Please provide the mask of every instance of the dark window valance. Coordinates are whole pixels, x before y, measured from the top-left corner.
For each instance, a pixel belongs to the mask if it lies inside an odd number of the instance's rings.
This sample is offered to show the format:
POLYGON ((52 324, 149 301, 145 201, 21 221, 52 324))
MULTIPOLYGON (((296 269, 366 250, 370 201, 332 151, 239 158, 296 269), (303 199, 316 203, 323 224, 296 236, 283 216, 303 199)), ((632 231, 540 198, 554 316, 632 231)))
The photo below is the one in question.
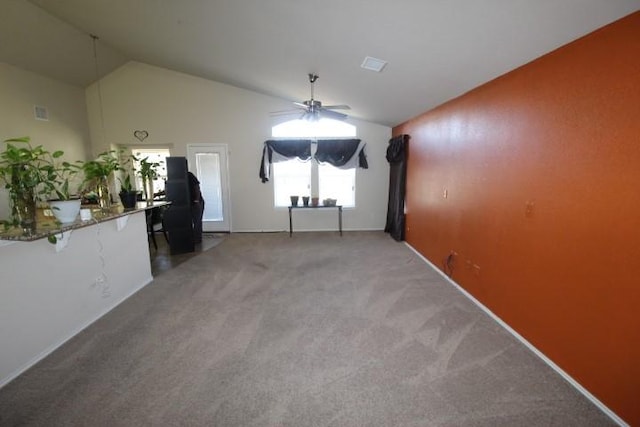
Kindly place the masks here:
POLYGON ((409 135, 402 134, 404 135, 397 136, 390 139, 386 154, 386 158, 389 163, 393 163, 402 162, 406 160, 406 147, 409 139, 409 135))
POLYGON ((263 183, 268 181, 270 176, 270 168, 272 163, 297 158, 303 161, 308 161, 311 157, 311 146, 312 140, 306 139, 293 140, 292 138, 287 140, 268 140, 264 142, 262 158, 259 175, 263 183))
POLYGON ((328 163, 336 167, 346 169, 358 167, 364 168, 368 168, 368 164, 364 150, 364 144, 358 139, 324 139, 317 142, 318 146, 314 158, 320 163, 328 163))
MULTIPOLYGON (((317 141, 317 148, 314 158, 320 163, 327 163, 342 169, 348 169, 358 167, 368 169, 368 164, 364 149, 365 144, 358 139, 323 139, 317 141)), ((311 144, 316 142, 309 139, 286 139, 284 140, 268 140, 264 142, 262 158, 259 175, 263 183, 268 181, 270 177, 271 164, 282 161, 297 158, 303 161, 308 161, 311 157, 311 144)))

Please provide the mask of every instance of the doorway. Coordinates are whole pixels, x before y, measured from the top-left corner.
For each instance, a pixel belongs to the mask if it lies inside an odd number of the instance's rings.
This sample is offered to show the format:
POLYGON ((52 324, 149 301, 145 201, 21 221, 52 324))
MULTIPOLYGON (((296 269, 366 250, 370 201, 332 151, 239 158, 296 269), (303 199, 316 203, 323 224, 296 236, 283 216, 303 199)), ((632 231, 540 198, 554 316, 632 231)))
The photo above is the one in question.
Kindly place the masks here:
POLYGON ((205 209, 203 217, 203 232, 231 232, 229 184, 228 173, 228 149, 226 144, 205 144, 193 145, 189 144, 187 148, 187 157, 190 171, 195 174, 200 182, 201 190, 205 204, 205 209))

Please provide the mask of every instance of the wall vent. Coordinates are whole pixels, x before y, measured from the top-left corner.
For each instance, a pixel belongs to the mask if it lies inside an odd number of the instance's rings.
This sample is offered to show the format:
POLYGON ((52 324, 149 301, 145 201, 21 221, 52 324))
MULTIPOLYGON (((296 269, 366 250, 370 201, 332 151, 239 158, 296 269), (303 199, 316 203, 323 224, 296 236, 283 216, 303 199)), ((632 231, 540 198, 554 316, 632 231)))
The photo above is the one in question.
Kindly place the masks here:
POLYGON ((34 111, 35 119, 38 120, 48 121, 49 119, 48 112, 47 108, 43 106, 39 106, 35 105, 34 107, 34 111))

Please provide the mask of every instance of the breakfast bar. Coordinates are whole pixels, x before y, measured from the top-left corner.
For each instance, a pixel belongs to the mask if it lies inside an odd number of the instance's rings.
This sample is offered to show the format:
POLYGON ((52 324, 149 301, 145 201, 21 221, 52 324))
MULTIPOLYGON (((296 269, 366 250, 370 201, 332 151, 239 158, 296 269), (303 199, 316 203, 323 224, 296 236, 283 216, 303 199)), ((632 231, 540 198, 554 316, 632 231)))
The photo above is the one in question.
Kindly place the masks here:
POLYGON ((0 299, 2 306, 0 313, 0 341, 2 348, 0 363, 0 387, 4 385, 152 281, 145 211, 168 204, 160 201, 149 205, 145 202, 125 211, 120 204, 106 212, 96 207, 92 208, 92 219, 61 225, 50 219, 39 221, 35 232, 25 236, 21 230, 7 229, 0 233, 0 299))

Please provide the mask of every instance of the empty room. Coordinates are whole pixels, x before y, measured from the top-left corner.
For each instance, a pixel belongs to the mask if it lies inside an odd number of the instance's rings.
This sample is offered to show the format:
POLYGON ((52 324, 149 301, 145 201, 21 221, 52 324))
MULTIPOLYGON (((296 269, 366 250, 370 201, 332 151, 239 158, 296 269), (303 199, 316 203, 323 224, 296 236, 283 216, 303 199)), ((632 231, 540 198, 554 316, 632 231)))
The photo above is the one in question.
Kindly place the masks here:
POLYGON ((0 426, 640 426, 640 318, 635 311, 640 303, 640 0, 476 1, 313 1, 0 0, 0 426))

